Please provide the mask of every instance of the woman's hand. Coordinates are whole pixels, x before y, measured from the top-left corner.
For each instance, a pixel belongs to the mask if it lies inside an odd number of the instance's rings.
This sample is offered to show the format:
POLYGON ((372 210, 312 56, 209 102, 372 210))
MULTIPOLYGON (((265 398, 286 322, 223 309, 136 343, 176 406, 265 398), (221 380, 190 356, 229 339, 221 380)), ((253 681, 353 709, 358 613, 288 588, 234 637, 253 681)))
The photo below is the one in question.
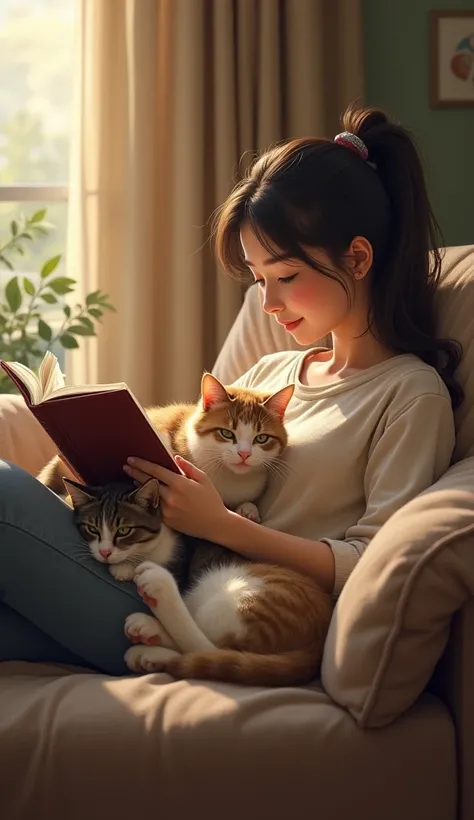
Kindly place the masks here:
POLYGON ((176 455, 176 462, 185 475, 180 475, 144 459, 132 457, 128 458, 123 470, 131 477, 141 484, 151 477, 156 478, 160 483, 160 506, 165 524, 181 533, 213 541, 219 541, 219 534, 227 522, 228 511, 221 498, 208 476, 185 459, 176 455))

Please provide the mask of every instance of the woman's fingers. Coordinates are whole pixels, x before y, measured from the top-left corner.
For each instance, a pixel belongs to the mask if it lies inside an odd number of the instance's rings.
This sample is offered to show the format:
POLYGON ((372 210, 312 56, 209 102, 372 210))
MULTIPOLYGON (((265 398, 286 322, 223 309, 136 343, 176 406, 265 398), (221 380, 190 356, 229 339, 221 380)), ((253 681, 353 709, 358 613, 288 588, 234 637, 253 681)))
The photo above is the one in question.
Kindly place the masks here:
POLYGON ((140 470, 133 468, 128 465, 124 465, 123 469, 125 473, 140 484, 143 484, 150 479, 150 475, 140 470))
MULTIPOLYGON (((169 486, 172 486, 176 479, 180 480, 182 476, 154 463, 138 457, 128 457, 126 467, 130 467, 134 470, 148 477, 152 477, 169 486)), ((132 475, 132 473, 128 473, 128 469, 124 470, 129 474, 132 475)))

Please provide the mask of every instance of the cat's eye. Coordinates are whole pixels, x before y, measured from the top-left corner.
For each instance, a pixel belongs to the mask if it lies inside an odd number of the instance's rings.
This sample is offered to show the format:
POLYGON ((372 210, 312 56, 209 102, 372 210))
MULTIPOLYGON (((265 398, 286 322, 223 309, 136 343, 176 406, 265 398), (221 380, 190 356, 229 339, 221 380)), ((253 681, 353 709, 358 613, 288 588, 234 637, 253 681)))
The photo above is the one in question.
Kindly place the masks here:
POLYGON ((263 445, 269 441, 270 437, 268 434, 259 434, 255 437, 254 442, 257 444, 263 445))
POLYGON ((227 440, 235 440, 235 436, 233 432, 227 429, 223 428, 218 430, 220 431, 219 432, 222 437, 227 440))
POLYGON ((120 526, 116 531, 116 535, 120 537, 125 537, 131 534, 133 530, 133 528, 129 526, 120 526))
POLYGON ((92 525, 88 524, 82 524, 83 529, 86 534, 91 536, 100 538, 101 536, 99 529, 92 525))

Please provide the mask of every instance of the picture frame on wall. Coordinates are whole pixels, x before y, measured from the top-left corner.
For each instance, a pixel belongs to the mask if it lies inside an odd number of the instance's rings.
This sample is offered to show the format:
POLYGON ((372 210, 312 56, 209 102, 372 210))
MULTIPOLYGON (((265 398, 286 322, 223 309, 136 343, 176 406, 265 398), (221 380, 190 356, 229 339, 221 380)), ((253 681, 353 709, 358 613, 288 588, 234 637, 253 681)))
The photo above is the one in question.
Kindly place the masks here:
POLYGON ((430 101, 431 107, 474 107, 474 11, 465 10, 453 11, 432 10, 430 14, 430 101))

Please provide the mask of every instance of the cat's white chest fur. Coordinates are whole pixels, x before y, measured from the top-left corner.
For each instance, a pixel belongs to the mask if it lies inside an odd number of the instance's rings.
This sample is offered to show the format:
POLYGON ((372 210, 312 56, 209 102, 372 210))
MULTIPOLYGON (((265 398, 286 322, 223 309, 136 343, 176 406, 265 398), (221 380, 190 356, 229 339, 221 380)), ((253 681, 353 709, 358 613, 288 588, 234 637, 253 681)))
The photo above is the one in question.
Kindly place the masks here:
POLYGON ((176 556, 180 543, 178 535, 166 525, 162 522, 159 534, 155 540, 150 542, 152 546, 147 557, 161 565, 165 565, 171 561, 176 556))
POLYGON ((239 613, 239 608, 246 597, 250 599, 261 593, 262 579, 248 576, 245 566, 230 566, 214 569, 205 575, 195 587, 183 597, 187 608, 196 623, 209 640, 214 643, 218 643, 227 636, 231 635, 238 639, 245 636, 247 628, 239 613))
POLYGON ((257 501, 266 486, 267 480, 265 470, 261 469, 253 471, 246 476, 244 481, 223 468, 218 475, 211 477, 213 483, 227 507, 231 509, 234 509, 245 501, 257 501))

